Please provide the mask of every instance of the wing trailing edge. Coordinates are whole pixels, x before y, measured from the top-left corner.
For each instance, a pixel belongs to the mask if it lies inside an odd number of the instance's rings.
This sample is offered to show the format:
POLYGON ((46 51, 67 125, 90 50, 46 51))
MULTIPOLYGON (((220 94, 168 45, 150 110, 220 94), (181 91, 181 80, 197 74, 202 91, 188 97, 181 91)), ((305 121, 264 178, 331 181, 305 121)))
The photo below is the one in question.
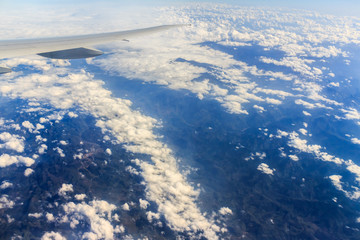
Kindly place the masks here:
POLYGON ((99 56, 103 54, 101 51, 92 49, 84 48, 72 48, 74 49, 70 49, 57 51, 50 52, 38 53, 39 56, 55 59, 74 59, 89 58, 99 56))

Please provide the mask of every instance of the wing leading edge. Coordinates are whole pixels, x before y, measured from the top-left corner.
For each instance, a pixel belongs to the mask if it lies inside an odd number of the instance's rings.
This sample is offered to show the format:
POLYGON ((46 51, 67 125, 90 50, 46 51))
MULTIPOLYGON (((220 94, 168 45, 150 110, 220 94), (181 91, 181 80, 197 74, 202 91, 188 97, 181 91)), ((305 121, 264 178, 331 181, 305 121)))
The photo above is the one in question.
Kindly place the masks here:
MULTIPOLYGON (((94 57, 103 54, 101 51, 89 48, 95 45, 103 44, 117 40, 125 40, 132 38, 150 34, 182 26, 190 26, 185 24, 180 24, 178 25, 165 25, 141 29, 106 33, 82 35, 77 36, 59 37, 48 38, 30 39, 2 40, 0 42, 0 59, 23 56, 33 54, 37 54, 44 57, 59 59, 70 59, 94 57)), ((9 72, 11 70, 7 68, 0 68, 0 74, 9 72)))

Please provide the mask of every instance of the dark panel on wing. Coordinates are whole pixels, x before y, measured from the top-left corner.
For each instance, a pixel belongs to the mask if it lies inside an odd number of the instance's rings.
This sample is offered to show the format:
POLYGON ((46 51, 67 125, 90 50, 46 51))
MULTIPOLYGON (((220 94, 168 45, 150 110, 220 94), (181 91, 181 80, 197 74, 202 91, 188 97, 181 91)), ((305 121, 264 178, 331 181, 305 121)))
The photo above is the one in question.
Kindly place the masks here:
POLYGON ((71 49, 56 51, 51 52, 39 53, 38 55, 49 58, 56 59, 72 59, 89 58, 98 56, 103 54, 103 52, 96 50, 84 48, 73 48, 75 49, 71 49))
POLYGON ((0 67, 0 74, 8 73, 11 72, 11 69, 2 67, 0 67))

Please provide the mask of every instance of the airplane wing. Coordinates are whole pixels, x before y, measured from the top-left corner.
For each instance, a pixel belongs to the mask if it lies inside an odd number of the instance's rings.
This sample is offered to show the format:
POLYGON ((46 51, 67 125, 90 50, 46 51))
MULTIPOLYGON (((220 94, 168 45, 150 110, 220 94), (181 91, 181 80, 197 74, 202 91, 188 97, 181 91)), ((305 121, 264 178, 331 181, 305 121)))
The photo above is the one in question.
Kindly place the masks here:
MULTIPOLYGON (((75 36, 47 38, 29 39, 0 40, 0 59, 23 56, 33 54, 37 54, 44 57, 59 59, 72 59, 94 57, 103 54, 101 51, 90 48, 93 46, 119 40, 128 41, 128 39, 153 33, 166 30, 177 27, 186 26, 190 25, 178 24, 180 25, 165 25, 141 29, 106 33, 92 34, 75 36)), ((9 68, 0 67, 0 74, 4 73, 11 72, 9 68)))

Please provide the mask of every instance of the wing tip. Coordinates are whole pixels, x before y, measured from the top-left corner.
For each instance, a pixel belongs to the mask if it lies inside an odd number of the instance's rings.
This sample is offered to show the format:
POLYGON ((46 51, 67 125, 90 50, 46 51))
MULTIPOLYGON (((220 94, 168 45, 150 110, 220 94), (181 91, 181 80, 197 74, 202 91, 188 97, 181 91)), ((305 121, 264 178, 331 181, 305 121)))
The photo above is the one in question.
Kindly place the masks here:
POLYGON ((0 67, 0 74, 3 74, 12 72, 12 70, 8 68, 0 67))

